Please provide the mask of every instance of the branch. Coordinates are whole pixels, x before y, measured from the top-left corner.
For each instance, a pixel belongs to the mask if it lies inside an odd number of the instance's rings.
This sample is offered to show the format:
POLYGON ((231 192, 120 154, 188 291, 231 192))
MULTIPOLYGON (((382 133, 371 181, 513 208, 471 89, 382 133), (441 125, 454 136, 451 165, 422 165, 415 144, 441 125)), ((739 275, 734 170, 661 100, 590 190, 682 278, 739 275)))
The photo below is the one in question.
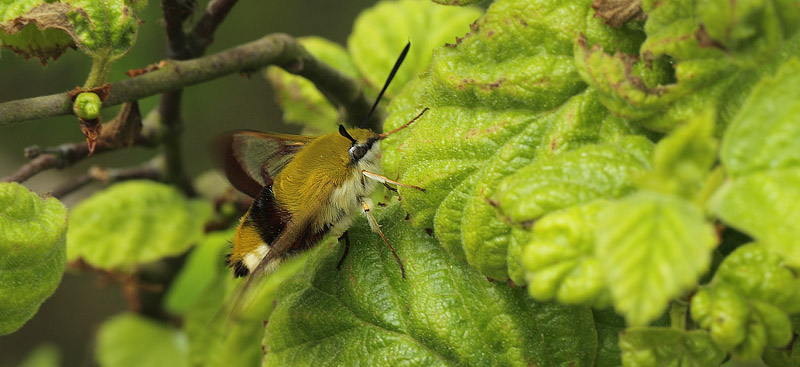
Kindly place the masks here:
MULTIPOLYGON (((62 169, 70 166, 87 157, 89 153, 89 146, 84 142, 78 142, 64 144, 54 148, 48 148, 42 149, 36 146, 32 147, 26 149, 26 155, 33 158, 31 161, 25 164, 13 173, 1 179, 0 182, 23 182, 35 175, 43 171, 54 168, 62 169)), ((121 147, 113 142, 101 140, 96 146, 94 154, 98 154, 118 149, 121 147)), ((153 136, 140 136, 133 145, 153 147, 157 138, 153 136)))
POLYGON ((93 182, 100 182, 106 185, 120 181, 136 179, 147 179, 155 181, 163 181, 163 174, 160 159, 155 159, 140 166, 121 169, 105 169, 98 166, 92 166, 87 173, 83 174, 72 180, 58 186, 51 191, 52 196, 60 199, 69 194, 93 182))
POLYGON ((186 45, 186 36, 183 27, 183 23, 193 11, 193 5, 179 0, 162 0, 161 3, 168 43, 167 52, 167 57, 171 59, 188 59, 189 54, 186 45))
POLYGON ((188 41, 188 45, 193 55, 202 55, 206 49, 213 41, 213 35, 218 27, 238 0, 212 0, 209 3, 202 17, 196 24, 189 35, 188 41))
MULTIPOLYGON (((359 82, 342 74, 326 64, 314 58, 293 37, 283 34, 272 34, 255 41, 206 57, 184 61, 167 61, 163 68, 126 80, 113 83, 110 96, 103 102, 103 107, 108 107, 196 84, 238 72, 253 72, 269 65, 279 66, 292 73, 300 75, 310 80, 335 104, 345 109, 347 121, 357 123, 363 120, 369 111, 371 103, 364 95, 362 86, 359 82)), ((72 107, 66 92, 52 95, 0 103, 0 127, 37 119, 72 114, 72 107)), ((382 121, 381 116, 372 116, 371 121, 382 121)))

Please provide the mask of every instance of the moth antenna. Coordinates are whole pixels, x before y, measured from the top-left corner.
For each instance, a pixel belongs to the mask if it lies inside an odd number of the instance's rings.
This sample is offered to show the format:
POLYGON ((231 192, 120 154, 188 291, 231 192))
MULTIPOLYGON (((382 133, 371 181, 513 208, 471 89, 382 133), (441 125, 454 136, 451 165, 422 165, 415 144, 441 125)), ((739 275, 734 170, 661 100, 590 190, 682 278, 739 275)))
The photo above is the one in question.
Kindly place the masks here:
POLYGON ((351 141, 351 142, 355 144, 356 142, 356 140, 348 133, 346 129, 343 125, 339 125, 339 134, 351 141))
POLYGON ((410 48, 410 40, 401 53, 393 67, 382 89, 376 98, 374 103, 371 108, 370 112, 362 122, 360 126, 362 128, 364 128, 373 113, 377 107, 383 95, 387 89, 394 77, 405 58, 410 48))
POLYGON ((429 110, 429 108, 427 107, 415 117, 401 126, 396 128, 391 131, 379 134, 379 139, 381 140, 396 132, 397 132, 407 127, 412 123, 421 117, 425 112, 429 110))

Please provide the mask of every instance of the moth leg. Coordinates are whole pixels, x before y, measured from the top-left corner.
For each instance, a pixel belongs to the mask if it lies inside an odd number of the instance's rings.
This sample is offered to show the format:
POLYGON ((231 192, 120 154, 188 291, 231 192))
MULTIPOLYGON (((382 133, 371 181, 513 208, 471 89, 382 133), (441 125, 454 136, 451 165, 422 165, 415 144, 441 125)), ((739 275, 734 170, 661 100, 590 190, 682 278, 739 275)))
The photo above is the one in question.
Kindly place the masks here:
POLYGON ((389 190, 394 192, 398 192, 398 190, 386 182, 381 183, 389 190))
POLYGON ((337 270, 340 270, 342 264, 347 256, 349 252, 350 242, 349 238, 348 233, 346 230, 339 238, 339 240, 344 239, 345 243, 345 247, 342 256, 336 266, 337 270))
POLYGON ((411 188, 419 190, 423 192, 425 191, 425 189, 417 186, 409 185, 390 179, 387 177, 379 174, 364 170, 360 172, 366 177, 382 183, 385 185, 388 183, 404 187, 411 188))
POLYGON ((404 266, 402 262, 392 246, 386 237, 380 229, 380 227, 377 221, 371 213, 370 210, 370 206, 371 200, 368 198, 361 198, 360 200, 362 207, 363 211, 367 217, 369 223, 372 230, 378 233, 383 240, 390 249, 392 253, 400 267, 401 273, 402 278, 405 279, 405 273, 404 266))

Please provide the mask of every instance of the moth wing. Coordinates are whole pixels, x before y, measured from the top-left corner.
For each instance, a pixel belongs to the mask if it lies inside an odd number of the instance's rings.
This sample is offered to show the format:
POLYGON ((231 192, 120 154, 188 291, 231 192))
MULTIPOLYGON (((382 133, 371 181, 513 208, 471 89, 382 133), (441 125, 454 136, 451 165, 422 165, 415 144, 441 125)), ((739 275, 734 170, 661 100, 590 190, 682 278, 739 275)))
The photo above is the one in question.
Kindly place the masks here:
POLYGON ((237 131, 232 133, 226 134, 217 139, 216 145, 222 152, 224 170, 229 181, 239 190, 252 197, 258 197, 261 188, 271 185, 274 178, 293 158, 296 153, 317 137, 286 134, 279 134, 250 131, 237 131))

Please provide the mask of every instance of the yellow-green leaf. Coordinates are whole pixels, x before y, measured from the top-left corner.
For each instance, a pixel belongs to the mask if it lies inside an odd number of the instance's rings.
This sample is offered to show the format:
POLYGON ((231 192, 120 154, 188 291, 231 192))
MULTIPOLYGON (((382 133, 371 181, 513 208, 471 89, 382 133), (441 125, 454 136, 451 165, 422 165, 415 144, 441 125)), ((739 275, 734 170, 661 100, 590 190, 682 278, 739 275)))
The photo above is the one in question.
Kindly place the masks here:
POLYGON ((36 313, 40 305, 54 292, 60 281, 65 268, 66 258, 65 244, 67 225, 67 209, 55 198, 43 199, 20 184, 2 182, 0 186, 0 335, 11 333, 19 328, 36 313))
POLYGON ((168 256, 174 256, 184 252, 194 243, 203 238, 204 226, 211 214, 211 206, 207 201, 186 199, 176 188, 167 185, 150 181, 129 181, 113 185, 85 200, 73 209, 70 219, 70 230, 67 235, 67 251, 68 259, 73 260, 80 258, 93 266, 104 269, 118 269, 156 260, 168 256))

